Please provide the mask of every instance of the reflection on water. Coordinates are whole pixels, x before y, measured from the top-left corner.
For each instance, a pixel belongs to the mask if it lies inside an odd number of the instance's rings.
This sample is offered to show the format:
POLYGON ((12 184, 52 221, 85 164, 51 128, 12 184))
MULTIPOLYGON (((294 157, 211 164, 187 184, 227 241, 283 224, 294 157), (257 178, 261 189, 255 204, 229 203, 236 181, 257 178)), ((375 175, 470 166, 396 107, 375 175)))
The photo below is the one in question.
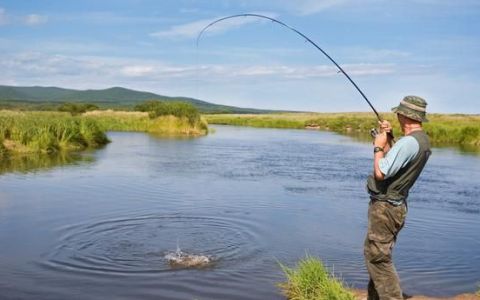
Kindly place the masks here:
POLYGON ((437 147, 443 147, 447 148, 458 149, 460 153, 464 154, 479 155, 480 157, 480 146, 478 145, 470 145, 466 144, 468 145, 437 145, 437 147))
POLYGON ((15 172, 24 173, 41 171, 51 169, 57 166, 90 163, 94 162, 94 158, 92 156, 88 156, 78 153, 58 152, 60 153, 48 154, 37 153, 21 155, 19 154, 13 154, 9 155, 7 154, 0 156, 0 174, 15 172))
MULTIPOLYGON (((368 279, 364 264, 362 247, 367 224, 368 197, 365 191, 365 179, 372 167, 372 145, 328 132, 243 128, 216 126, 216 133, 205 137, 190 139, 162 138, 139 133, 109 132, 112 143, 103 149, 89 153, 87 161, 56 157, 57 163, 80 164, 75 167, 53 167, 46 163, 36 163, 36 171, 51 167, 48 172, 0 174, 0 299, 186 299, 251 300, 284 299, 275 285, 285 279, 277 262, 292 266, 307 252, 320 258, 350 285, 365 289, 368 279), (201 267, 171 267, 174 261, 199 263, 201 267)), ((446 148, 435 148, 429 162, 409 197, 409 211, 405 227, 400 234, 394 257, 406 293, 447 296, 476 290, 480 275, 480 198, 480 156, 461 155, 458 151, 446 148)), ((23 163, 28 171, 30 163, 23 163)))

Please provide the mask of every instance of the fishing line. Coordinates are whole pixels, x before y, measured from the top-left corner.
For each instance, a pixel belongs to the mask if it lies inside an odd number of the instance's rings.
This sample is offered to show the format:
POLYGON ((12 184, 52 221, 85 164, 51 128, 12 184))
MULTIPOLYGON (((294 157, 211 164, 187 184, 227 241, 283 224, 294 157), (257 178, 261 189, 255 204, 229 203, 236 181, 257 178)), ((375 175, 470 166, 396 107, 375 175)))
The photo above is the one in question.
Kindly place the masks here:
POLYGON ((247 14, 239 14, 223 17, 216 20, 210 23, 203 28, 200 32, 197 37, 196 42, 197 54, 200 40, 204 33, 207 29, 216 24, 225 20, 230 19, 244 17, 253 17, 265 19, 269 20, 282 26, 294 32, 302 37, 328 58, 338 69, 339 73, 341 72, 353 85, 363 98, 368 104, 375 114, 378 120, 382 122, 382 119, 377 111, 369 100, 363 92, 353 80, 335 60, 320 47, 307 36, 296 29, 274 18, 259 14, 245 13, 247 14))

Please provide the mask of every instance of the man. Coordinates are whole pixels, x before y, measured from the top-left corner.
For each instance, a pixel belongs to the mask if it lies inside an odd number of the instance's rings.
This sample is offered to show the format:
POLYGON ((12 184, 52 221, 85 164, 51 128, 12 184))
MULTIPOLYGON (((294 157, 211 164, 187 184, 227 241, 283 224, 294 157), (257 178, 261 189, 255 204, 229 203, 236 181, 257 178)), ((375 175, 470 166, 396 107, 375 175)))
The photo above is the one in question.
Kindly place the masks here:
POLYGON ((403 298, 398 276, 392 261, 392 250, 398 234, 403 227, 407 211, 407 199, 409 191, 422 171, 431 153, 428 137, 422 128, 422 122, 427 122, 426 115, 426 100, 416 96, 406 96, 392 111, 396 113, 404 136, 390 148, 389 134, 392 129, 388 121, 380 122, 380 133, 376 135, 374 142, 374 174, 369 176, 367 183, 367 188, 371 198, 368 211, 368 230, 364 247, 364 254, 370 278, 368 286, 368 300, 402 300, 403 298))

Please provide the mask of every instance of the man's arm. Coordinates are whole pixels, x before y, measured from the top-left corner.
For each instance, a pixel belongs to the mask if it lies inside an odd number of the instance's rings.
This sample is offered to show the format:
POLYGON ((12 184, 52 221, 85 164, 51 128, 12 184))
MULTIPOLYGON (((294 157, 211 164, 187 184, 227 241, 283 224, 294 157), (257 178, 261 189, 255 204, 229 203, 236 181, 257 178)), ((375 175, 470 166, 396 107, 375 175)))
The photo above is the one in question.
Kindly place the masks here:
POLYGON ((385 179, 385 176, 380 169, 379 163, 381 159, 385 157, 386 153, 390 150, 390 144, 388 135, 392 130, 391 124, 385 120, 379 123, 380 127, 380 132, 376 136, 374 142, 375 149, 378 149, 374 153, 374 175, 375 179, 381 181, 385 179), (382 149, 380 152, 378 148, 382 149))
POLYGON ((376 180, 380 180, 381 181, 385 179, 385 175, 381 172, 379 165, 380 160, 385 157, 385 151, 387 147, 388 143, 387 142, 387 136, 386 132, 384 132, 377 134, 377 135, 374 142, 375 149, 381 148, 383 150, 374 152, 374 176, 376 180))

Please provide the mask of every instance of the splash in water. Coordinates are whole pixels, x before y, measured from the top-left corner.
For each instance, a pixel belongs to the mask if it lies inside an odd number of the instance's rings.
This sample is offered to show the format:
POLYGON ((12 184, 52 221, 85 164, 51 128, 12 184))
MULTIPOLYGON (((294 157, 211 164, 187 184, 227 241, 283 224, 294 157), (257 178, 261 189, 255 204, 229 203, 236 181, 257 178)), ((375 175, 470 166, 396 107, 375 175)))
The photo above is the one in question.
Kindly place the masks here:
POLYGON ((167 253, 164 258, 167 260, 171 267, 204 267, 210 265, 212 261, 211 257, 205 255, 201 255, 189 254, 182 251, 179 246, 178 239, 177 240, 177 247, 176 251, 172 253, 167 253))

